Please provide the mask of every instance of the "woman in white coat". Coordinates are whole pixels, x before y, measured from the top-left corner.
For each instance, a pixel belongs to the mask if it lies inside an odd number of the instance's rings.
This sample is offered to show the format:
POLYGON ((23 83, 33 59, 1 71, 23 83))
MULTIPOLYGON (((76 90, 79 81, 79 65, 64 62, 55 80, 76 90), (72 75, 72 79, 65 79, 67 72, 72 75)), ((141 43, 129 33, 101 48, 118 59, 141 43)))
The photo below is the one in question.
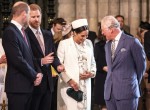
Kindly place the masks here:
POLYGON ((90 110, 91 108, 91 78, 95 77, 96 69, 96 65, 93 53, 93 46, 90 40, 86 39, 88 36, 88 24, 86 19, 79 19, 72 22, 73 33, 73 37, 72 35, 71 38, 64 40, 59 43, 58 50, 57 49, 58 56, 61 62, 64 64, 65 68, 65 72, 60 75, 61 76, 58 81, 58 89, 57 102, 58 102, 57 106, 57 110, 90 110), (66 90, 71 87, 70 86, 76 90, 80 90, 83 91, 83 101, 79 102, 75 101, 73 98, 69 97, 66 93, 66 90))
POLYGON ((3 101, 4 99, 6 103, 6 95, 4 91, 4 85, 6 72, 7 66, 6 62, 7 62, 3 47, 2 46, 2 39, 0 39, 0 104, 4 102, 3 101))

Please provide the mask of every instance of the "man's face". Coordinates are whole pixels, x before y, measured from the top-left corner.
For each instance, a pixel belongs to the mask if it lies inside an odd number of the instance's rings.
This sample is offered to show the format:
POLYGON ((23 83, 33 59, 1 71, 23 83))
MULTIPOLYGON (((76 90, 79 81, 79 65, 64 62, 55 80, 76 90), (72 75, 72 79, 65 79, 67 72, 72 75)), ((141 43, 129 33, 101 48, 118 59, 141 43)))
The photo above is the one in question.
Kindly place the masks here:
POLYGON ((124 21, 122 17, 118 17, 116 18, 120 24, 120 28, 122 29, 124 25, 124 21))
POLYGON ((102 27, 101 29, 102 33, 106 38, 108 40, 112 40, 111 33, 112 32, 111 29, 106 27, 102 27))
POLYGON ((56 33, 61 32, 63 28, 64 27, 60 24, 57 24, 53 25, 53 31, 56 33))
POLYGON ((35 29, 38 29, 40 27, 41 23, 41 14, 39 10, 32 11, 31 9, 30 14, 29 21, 29 25, 35 29))

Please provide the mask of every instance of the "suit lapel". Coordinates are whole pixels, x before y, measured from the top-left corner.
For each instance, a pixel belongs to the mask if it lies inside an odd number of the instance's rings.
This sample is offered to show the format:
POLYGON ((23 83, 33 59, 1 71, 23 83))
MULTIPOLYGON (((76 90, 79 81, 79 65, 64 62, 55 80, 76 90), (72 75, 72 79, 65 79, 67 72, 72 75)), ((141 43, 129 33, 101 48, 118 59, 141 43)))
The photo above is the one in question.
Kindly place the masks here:
POLYGON ((111 57, 111 41, 108 41, 105 46, 106 56, 107 60, 106 58, 107 62, 107 63, 110 67, 110 69, 112 64, 111 57))
POLYGON ((12 23, 9 24, 14 27, 15 31, 16 30, 20 37, 17 38, 20 39, 23 43, 25 45, 25 49, 26 47, 28 51, 32 53, 31 50, 31 48, 29 40, 27 34, 25 33, 28 44, 28 46, 24 39, 22 34, 18 28, 12 23))
POLYGON ((119 52, 124 46, 124 41, 126 36, 123 35, 125 34, 122 34, 118 43, 115 53, 113 62, 114 64, 117 58, 117 56, 119 52))
POLYGON ((30 39, 32 39, 33 42, 32 43, 34 42, 41 54, 43 55, 43 53, 38 41, 35 35, 29 27, 28 28, 27 30, 29 31, 30 37, 29 35, 30 39))

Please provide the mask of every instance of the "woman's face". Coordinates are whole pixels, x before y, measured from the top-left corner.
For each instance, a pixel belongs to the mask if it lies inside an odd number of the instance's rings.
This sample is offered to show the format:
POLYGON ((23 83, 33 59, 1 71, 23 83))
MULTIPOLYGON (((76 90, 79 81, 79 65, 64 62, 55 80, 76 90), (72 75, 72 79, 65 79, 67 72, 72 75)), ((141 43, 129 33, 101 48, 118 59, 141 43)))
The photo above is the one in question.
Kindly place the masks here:
POLYGON ((78 33, 74 32, 74 38, 75 42, 79 44, 83 43, 88 36, 88 32, 90 31, 86 30, 85 31, 81 31, 83 32, 76 34, 78 33))

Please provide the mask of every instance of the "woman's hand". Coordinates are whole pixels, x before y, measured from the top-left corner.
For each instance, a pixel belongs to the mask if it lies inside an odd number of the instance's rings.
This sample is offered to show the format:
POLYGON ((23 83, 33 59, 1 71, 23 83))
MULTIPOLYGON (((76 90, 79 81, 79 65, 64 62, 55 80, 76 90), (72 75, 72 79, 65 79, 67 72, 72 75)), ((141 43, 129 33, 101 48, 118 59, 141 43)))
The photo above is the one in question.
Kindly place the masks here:
POLYGON ((80 75, 80 79, 83 80, 90 78, 94 76, 92 73, 86 71, 85 73, 81 74, 80 75))

